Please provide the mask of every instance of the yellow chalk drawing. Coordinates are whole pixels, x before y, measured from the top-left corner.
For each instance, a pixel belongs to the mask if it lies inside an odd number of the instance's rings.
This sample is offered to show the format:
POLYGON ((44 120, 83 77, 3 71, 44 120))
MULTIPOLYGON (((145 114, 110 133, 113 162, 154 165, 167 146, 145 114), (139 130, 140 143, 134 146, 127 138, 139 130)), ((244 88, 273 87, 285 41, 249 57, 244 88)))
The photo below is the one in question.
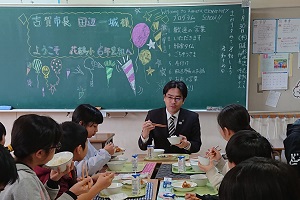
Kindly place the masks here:
POLYGON ((42 72, 44 76, 45 79, 47 79, 49 75, 50 71, 50 68, 47 66, 43 66, 42 68, 42 72))
POLYGON ((148 72, 147 75, 151 75, 152 77, 152 75, 155 70, 156 69, 152 69, 149 65, 149 67, 146 71, 148 72))
POLYGON ((147 50, 142 50, 139 54, 139 60, 143 63, 141 64, 145 65, 150 62, 151 58, 151 53, 150 51, 146 49, 147 50))

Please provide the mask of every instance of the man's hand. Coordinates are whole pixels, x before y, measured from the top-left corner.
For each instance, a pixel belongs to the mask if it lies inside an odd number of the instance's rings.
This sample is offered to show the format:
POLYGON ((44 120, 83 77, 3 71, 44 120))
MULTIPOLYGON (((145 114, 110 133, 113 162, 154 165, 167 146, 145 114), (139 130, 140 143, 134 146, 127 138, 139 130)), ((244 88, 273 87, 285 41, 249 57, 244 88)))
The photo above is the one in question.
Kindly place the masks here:
POLYGON ((181 138, 181 140, 179 144, 175 145, 176 146, 180 148, 184 148, 188 146, 190 143, 185 136, 181 135, 179 135, 181 138))
POLYGON ((150 131, 154 129, 155 127, 150 120, 148 120, 144 122, 142 128, 142 136, 145 140, 146 139, 149 137, 150 131))

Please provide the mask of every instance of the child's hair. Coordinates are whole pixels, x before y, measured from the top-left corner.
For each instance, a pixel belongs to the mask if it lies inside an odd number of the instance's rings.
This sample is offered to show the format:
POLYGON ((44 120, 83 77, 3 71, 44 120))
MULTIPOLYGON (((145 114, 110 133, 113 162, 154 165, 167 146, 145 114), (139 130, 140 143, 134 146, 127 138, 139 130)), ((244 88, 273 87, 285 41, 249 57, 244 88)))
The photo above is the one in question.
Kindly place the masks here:
POLYGON ((266 158, 258 157, 254 157, 242 162, 227 172, 224 178, 221 183, 219 191, 219 200, 264 200, 268 199, 275 200, 293 200, 300 199, 300 186, 296 171, 286 164, 282 162, 275 160, 266 158))
POLYGON ((86 146, 86 142, 88 135, 87 129, 82 126, 74 122, 67 121, 69 122, 64 122, 60 125, 62 129, 61 148, 60 147, 59 151, 69 151, 73 153, 73 152, 77 146, 78 147, 80 144, 84 150, 86 146))
POLYGON ((45 150, 48 153, 51 149, 56 147, 60 140, 61 136, 61 130, 59 124, 51 118, 46 116, 41 116, 34 114, 29 114, 18 117, 20 118, 16 119, 13 125, 11 136, 11 145, 13 149, 14 153, 17 159, 23 159, 35 152, 41 149, 45 150))
POLYGON ((79 123, 81 120, 83 124, 82 125, 86 126, 90 123, 94 123, 99 124, 103 123, 103 118, 102 114, 98 109, 93 106, 89 104, 80 104, 74 111, 72 117, 72 121, 76 123, 79 123))
POLYGON ((250 116, 246 108, 240 105, 236 104, 231 104, 226 106, 219 112, 217 119, 219 125, 222 129, 226 127, 226 128, 231 130, 235 132, 242 130, 253 130, 250 126, 250 116))
POLYGON ((0 140, 1 140, 3 135, 6 135, 6 130, 4 125, 0 122, 0 140))
POLYGON ((4 146, 0 145, 0 165, 1 169, 0 176, 0 186, 5 186, 5 185, 14 183, 18 178, 18 175, 15 162, 13 158, 9 152, 4 146))
POLYGON ((225 149, 227 157, 228 157, 228 161, 233 163, 237 165, 238 164, 243 161, 249 158, 257 156, 257 157, 261 157, 272 158, 272 146, 268 140, 255 131, 247 130, 241 130, 243 131, 239 131, 232 136, 228 142, 225 149))

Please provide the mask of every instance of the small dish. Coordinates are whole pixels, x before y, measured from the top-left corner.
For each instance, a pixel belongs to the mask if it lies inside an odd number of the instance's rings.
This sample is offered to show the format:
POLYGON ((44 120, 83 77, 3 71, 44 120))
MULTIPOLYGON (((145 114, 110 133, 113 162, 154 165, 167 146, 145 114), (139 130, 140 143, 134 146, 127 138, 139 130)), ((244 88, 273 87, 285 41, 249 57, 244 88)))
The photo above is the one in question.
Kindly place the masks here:
POLYGON ((197 185, 196 183, 189 181, 174 181, 173 183, 172 181, 172 186, 174 190, 182 192, 188 192, 194 190, 197 185), (183 187, 184 182, 186 182, 186 184, 187 184, 191 187, 183 187))
POLYGON ((120 193, 123 185, 122 183, 117 183, 113 182, 112 184, 111 182, 111 185, 105 189, 104 189, 100 192, 105 195, 110 195, 120 193))

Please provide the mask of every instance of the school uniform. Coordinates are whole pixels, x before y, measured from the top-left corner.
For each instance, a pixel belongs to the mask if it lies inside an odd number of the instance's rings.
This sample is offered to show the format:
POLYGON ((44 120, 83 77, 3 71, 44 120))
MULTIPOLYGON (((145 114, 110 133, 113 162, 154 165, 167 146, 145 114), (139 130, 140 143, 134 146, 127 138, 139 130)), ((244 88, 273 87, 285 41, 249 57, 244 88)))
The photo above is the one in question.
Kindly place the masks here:
POLYGON ((88 173, 90 176, 96 173, 103 168, 104 165, 111 159, 111 155, 104 149, 100 149, 98 150, 91 144, 89 140, 88 141, 88 150, 87 154, 82 161, 75 161, 74 164, 76 167, 77 172, 77 176, 81 176, 82 172, 81 170, 84 162, 85 161, 87 162, 88 172, 88 173))

